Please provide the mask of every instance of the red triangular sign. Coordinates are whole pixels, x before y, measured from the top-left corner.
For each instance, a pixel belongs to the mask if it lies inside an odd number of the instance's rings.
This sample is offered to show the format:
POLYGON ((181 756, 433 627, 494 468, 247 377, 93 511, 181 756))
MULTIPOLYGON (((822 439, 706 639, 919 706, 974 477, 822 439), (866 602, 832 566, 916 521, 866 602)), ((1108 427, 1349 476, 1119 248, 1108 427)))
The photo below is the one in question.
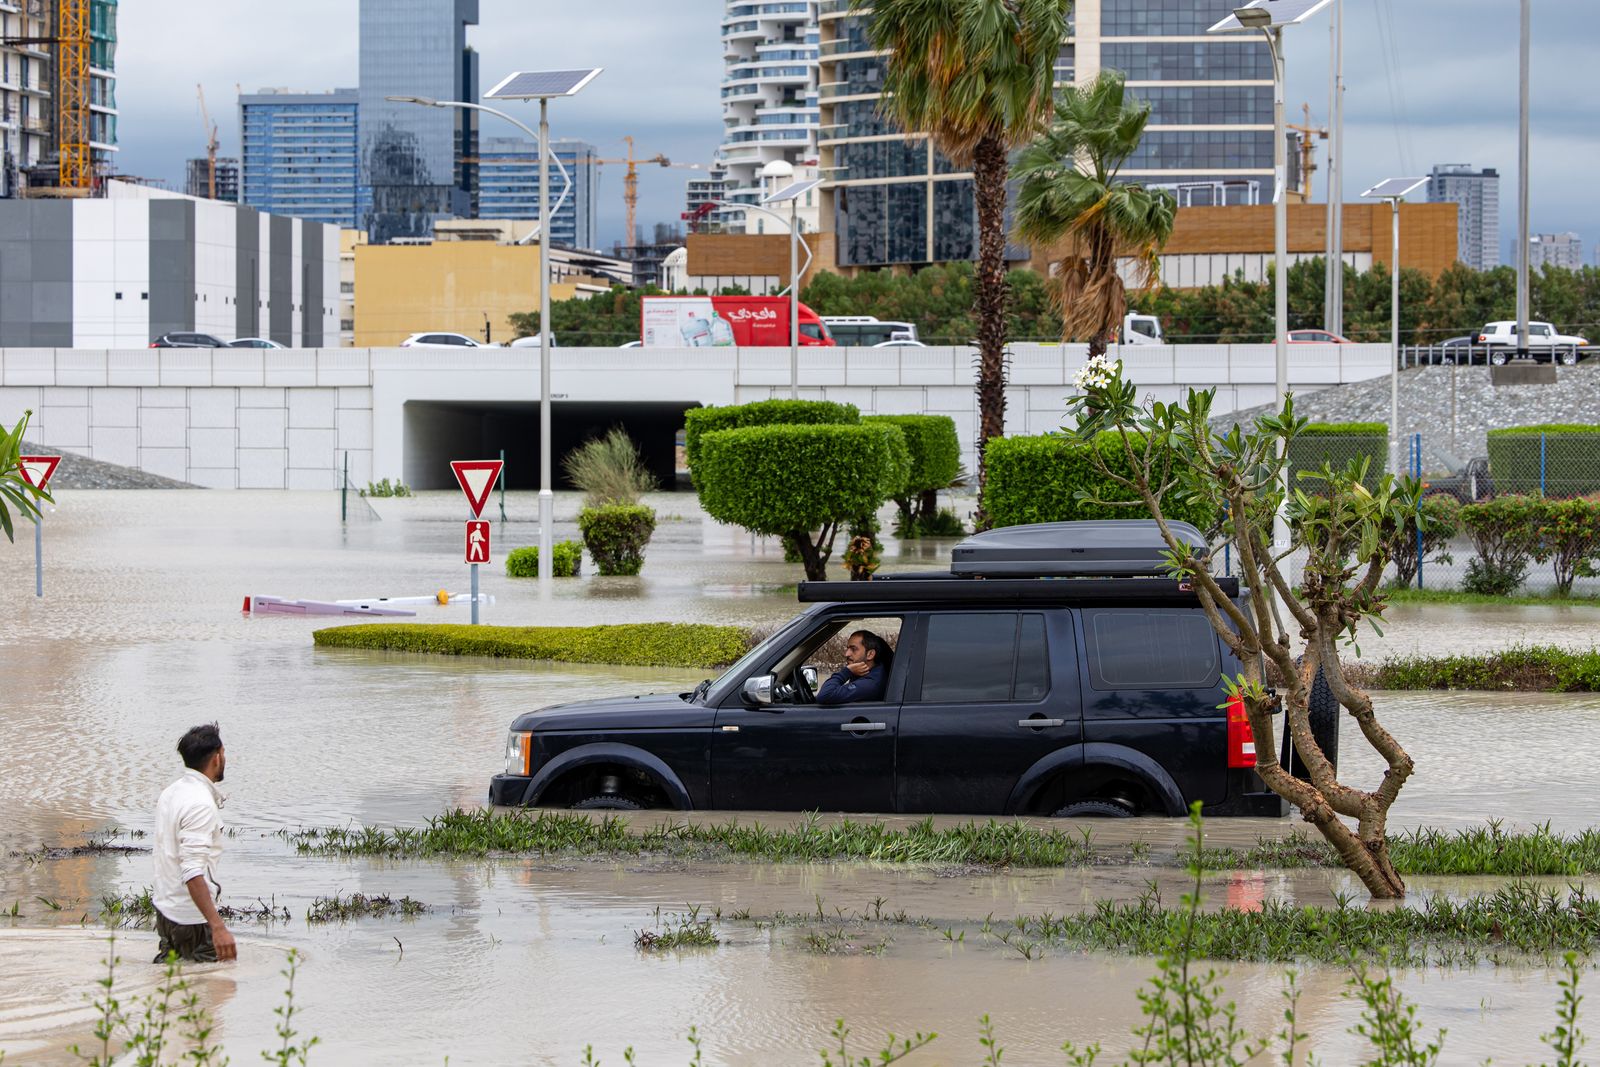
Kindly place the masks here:
POLYGON ((19 456, 19 472, 24 481, 38 490, 45 490, 61 461, 61 456, 25 456, 19 456))
POLYGON ((503 462, 499 460, 452 461, 451 466, 457 481, 467 499, 475 518, 480 516, 503 467, 503 462))

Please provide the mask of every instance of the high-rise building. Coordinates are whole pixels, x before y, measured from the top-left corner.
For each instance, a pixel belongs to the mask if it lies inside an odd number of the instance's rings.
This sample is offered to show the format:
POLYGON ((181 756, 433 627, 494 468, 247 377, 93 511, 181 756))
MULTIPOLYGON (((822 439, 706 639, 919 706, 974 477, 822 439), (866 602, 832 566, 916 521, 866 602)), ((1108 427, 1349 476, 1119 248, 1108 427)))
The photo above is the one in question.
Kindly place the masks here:
POLYGON ((238 159, 219 157, 215 163, 215 196, 212 195, 212 182, 211 163, 209 158, 193 158, 186 161, 185 194, 193 197, 235 203, 239 202, 240 176, 240 164, 238 159))
MULTIPOLYGON (((1152 104, 1152 115, 1139 148, 1121 173, 1132 181, 1178 188, 1184 204, 1253 203, 1269 201, 1273 172, 1273 95, 1271 54, 1260 34, 1206 35, 1206 29, 1232 12, 1235 0, 1078 0, 1055 67, 1058 87, 1089 82, 1104 69, 1124 72, 1131 95, 1152 104)), ((821 168, 827 182, 822 210, 835 230, 837 263, 843 268, 922 264, 974 258, 977 234, 972 175, 943 157, 927 138, 906 133, 879 112, 886 59, 870 45, 868 13, 856 13, 848 3, 823 3, 820 19, 821 168)), ((1026 249, 1012 248, 1010 258, 1026 258, 1026 249)))
POLYGON ((330 92, 296 92, 285 89, 266 89, 239 97, 242 156, 240 195, 243 203, 268 213, 357 228, 362 225, 363 198, 360 186, 358 125, 359 95, 356 89, 337 89, 330 92))
POLYGON ((705 232, 709 229, 724 229, 727 221, 716 203, 727 199, 730 183, 725 165, 718 159, 711 164, 706 177, 699 177, 689 180, 686 186, 686 203, 685 218, 689 223, 691 232, 705 232))
MULTIPOLYGON (((58 131, 59 73, 55 59, 55 0, 0 0, 0 198, 19 195, 29 172, 52 167, 58 157, 58 131)), ((88 133, 94 173, 102 175, 109 173, 111 154, 117 151, 117 124, 115 59, 117 42, 117 0, 90 0, 89 111, 88 133)), ((39 179, 54 182, 40 173, 39 179)))
MULTIPOLYGON (((537 143, 515 137, 481 138, 478 156, 478 217, 484 219, 538 220, 540 212, 540 169, 537 143)), ((551 140, 550 187, 552 245, 593 250, 596 246, 596 206, 598 198, 598 170, 595 147, 587 143, 570 139, 551 140), (566 169, 572 183, 557 211, 556 206, 567 188, 556 162, 566 169)))
MULTIPOLYGON (((726 198, 756 204, 762 195, 760 171, 768 163, 779 159, 798 167, 817 158, 819 114, 817 93, 819 44, 818 3, 812 0, 778 3, 727 0, 725 17, 721 25, 725 65, 721 93, 725 131, 719 156, 727 171, 726 198)), ((748 221, 740 217, 746 213, 732 210, 721 219, 732 232, 757 232, 753 214, 748 221)), ((817 214, 814 207, 804 228, 815 231, 817 214)))
POLYGON ((1458 207, 1458 258, 1464 265, 1476 270, 1488 270, 1500 265, 1499 213, 1499 175, 1495 169, 1476 170, 1466 164, 1446 164, 1433 166, 1426 190, 1427 201, 1435 203, 1454 202, 1458 207))
POLYGON ((1556 234, 1537 234, 1530 237, 1529 258, 1530 267, 1535 269, 1545 266, 1551 266, 1574 270, 1583 267, 1583 241, 1577 233, 1567 232, 1556 234))
POLYGON ((440 101, 477 101, 479 97, 478 55, 466 45, 466 28, 479 22, 479 0, 361 0, 359 18, 360 50, 359 129, 362 184, 370 193, 363 226, 374 244, 430 236, 435 218, 472 217, 477 184, 474 164, 465 161, 477 155, 477 113, 466 109, 425 107, 386 99, 391 96, 408 96, 440 101))

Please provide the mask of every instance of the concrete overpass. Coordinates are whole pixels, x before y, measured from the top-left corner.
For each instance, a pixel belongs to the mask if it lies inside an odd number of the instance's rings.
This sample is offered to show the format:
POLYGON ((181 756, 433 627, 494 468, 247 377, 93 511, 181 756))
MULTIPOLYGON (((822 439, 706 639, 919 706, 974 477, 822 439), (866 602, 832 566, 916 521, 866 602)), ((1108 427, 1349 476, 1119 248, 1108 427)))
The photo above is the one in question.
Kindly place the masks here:
MULTIPOLYGON (((81 350, 0 348, 0 418, 9 428, 26 408, 35 412, 28 438, 43 445, 216 488, 335 489, 346 452, 356 485, 388 476, 422 490, 451 487, 447 460, 507 454, 509 487, 536 487, 540 351, 534 349, 81 350)), ((671 484, 674 436, 686 409, 789 395, 788 349, 555 349, 552 366, 553 446, 557 458, 590 435, 621 424, 639 441, 655 471, 671 484)), ((800 395, 856 404, 864 413, 943 413, 955 419, 969 469, 975 467, 975 352, 968 347, 812 349, 801 352, 800 395)), ((1217 387, 1219 414, 1272 401, 1275 355, 1272 345, 1128 346, 1119 352, 1129 374, 1150 396, 1173 401, 1188 387, 1217 387)), ((1073 376, 1087 358, 1085 345, 1013 345, 1009 372, 1007 433, 1038 434, 1060 427, 1073 376)), ((1290 348, 1290 386, 1298 393, 1388 374, 1391 356, 1387 345, 1295 345, 1290 348)))

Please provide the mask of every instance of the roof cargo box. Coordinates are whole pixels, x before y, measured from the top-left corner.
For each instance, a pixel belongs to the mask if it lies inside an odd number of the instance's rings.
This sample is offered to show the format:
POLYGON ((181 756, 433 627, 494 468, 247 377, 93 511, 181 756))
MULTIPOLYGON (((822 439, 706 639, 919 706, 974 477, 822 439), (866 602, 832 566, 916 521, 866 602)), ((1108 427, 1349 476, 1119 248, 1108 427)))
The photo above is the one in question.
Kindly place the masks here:
MULTIPOLYGON (((1102 520, 1035 524, 990 530, 965 539, 953 549, 951 571, 957 575, 981 577, 1116 577, 1165 576, 1164 557, 1167 547, 1154 520, 1102 520)), ((1208 551, 1204 536, 1195 526, 1180 522, 1168 522, 1173 535, 1198 555, 1208 551)))

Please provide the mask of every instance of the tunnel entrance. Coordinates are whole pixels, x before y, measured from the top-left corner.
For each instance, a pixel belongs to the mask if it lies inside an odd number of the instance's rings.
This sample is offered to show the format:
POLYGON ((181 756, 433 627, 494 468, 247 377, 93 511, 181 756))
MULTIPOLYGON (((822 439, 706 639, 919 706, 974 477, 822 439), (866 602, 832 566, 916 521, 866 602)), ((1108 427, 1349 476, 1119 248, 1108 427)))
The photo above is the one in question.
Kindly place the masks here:
MULTIPOLYGON (((538 402, 408 401, 404 406, 404 474, 406 484, 419 491, 456 488, 448 462, 457 459, 494 459, 505 450, 505 488, 512 490, 538 490, 540 422, 538 402)), ((565 456, 583 442, 620 425, 633 439, 663 490, 677 487, 678 441, 686 410, 702 406, 697 402, 605 403, 552 401, 552 471, 556 489, 571 488, 561 467, 565 456)))

